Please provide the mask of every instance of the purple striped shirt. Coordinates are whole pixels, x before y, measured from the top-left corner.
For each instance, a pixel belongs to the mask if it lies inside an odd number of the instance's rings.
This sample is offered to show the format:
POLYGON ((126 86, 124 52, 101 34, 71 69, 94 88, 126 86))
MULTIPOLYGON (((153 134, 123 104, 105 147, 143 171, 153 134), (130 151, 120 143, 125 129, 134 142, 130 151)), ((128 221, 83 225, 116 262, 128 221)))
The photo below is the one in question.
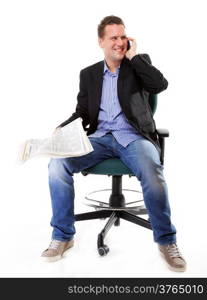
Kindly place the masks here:
POLYGON ((94 133, 89 136, 92 137, 103 137, 106 133, 111 132, 118 143, 125 147, 130 143, 138 139, 142 135, 139 135, 135 128, 130 125, 125 116, 121 108, 118 97, 117 90, 117 83, 119 72, 120 67, 116 68, 116 73, 112 73, 108 68, 105 61, 104 63, 103 84, 100 108, 98 118, 98 124, 97 129, 94 133))

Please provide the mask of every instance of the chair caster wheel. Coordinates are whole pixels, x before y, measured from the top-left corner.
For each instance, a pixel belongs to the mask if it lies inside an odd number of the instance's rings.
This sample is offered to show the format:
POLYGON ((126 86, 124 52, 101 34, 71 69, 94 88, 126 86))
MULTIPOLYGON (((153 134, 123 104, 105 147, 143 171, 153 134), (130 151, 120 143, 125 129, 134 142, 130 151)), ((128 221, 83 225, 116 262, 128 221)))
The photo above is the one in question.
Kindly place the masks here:
POLYGON ((110 251, 109 250, 108 246, 104 245, 103 246, 98 248, 99 255, 102 256, 108 255, 106 254, 110 251))

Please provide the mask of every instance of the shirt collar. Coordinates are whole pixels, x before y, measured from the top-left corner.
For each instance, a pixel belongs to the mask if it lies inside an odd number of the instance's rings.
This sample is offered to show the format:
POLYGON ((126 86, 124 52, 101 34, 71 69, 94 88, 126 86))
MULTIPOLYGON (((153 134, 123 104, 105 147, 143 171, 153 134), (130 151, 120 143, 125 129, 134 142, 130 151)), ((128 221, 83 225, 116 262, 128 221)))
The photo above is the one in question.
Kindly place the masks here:
MULTIPOLYGON (((104 61, 104 69, 103 73, 106 74, 104 73, 108 72, 112 73, 109 69, 105 60, 104 61)), ((120 69, 120 65, 119 65, 116 70, 116 73, 114 74, 118 74, 120 69)))

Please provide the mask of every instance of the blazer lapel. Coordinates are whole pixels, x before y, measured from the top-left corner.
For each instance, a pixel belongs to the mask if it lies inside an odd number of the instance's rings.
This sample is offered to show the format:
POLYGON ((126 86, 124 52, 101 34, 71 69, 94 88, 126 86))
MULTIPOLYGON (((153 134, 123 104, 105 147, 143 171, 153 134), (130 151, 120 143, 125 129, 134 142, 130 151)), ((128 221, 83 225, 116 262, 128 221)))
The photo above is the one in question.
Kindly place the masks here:
POLYGON ((125 108, 127 106, 127 102, 125 101, 126 95, 125 96, 126 89, 125 87, 127 75, 129 66, 127 61, 125 57, 122 61, 120 68, 119 77, 118 76, 117 90, 119 101, 122 108, 125 108))
POLYGON ((97 117, 99 111, 101 100, 102 90, 103 80, 104 62, 105 61, 101 61, 101 62, 97 64, 93 71, 93 81, 94 79, 93 88, 93 106, 94 110, 93 113, 94 117, 97 117))

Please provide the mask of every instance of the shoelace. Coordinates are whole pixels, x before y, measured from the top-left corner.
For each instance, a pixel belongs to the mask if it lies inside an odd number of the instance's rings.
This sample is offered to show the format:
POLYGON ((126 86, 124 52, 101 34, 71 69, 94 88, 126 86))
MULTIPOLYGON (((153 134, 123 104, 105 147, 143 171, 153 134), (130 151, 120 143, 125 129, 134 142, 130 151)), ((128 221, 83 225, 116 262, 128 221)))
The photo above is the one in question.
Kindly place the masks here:
POLYGON ((182 258, 182 256, 176 244, 171 244, 173 245, 169 245, 167 249, 167 250, 169 254, 172 258, 178 258, 178 257, 182 258))
POLYGON ((52 249, 57 250, 60 244, 60 241, 56 240, 52 240, 50 244, 48 249, 52 249))

